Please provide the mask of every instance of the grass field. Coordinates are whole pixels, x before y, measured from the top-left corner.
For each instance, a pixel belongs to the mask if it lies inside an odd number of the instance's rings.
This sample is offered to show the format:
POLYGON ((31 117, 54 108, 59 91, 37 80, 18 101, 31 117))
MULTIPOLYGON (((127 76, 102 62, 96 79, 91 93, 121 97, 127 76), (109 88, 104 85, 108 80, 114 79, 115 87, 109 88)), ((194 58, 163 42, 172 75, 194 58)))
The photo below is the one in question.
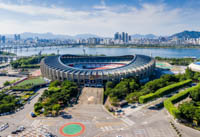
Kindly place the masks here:
POLYGON ((36 85, 45 84, 46 82, 43 78, 39 77, 38 78, 28 79, 16 85, 17 86, 24 86, 30 84, 36 85))

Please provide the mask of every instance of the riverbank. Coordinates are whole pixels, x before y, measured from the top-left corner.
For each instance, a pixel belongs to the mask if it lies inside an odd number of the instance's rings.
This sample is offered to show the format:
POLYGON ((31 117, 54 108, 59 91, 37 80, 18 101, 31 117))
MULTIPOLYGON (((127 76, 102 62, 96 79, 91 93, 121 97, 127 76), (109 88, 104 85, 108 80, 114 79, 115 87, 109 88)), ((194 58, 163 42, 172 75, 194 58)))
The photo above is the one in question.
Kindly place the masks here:
POLYGON ((8 52, 0 51, 0 55, 11 56, 16 56, 16 54, 8 52))
MULTIPOLYGON (((145 48, 150 49, 148 48, 153 48, 157 49, 157 48, 161 49, 159 48, 168 49, 200 49, 200 45, 192 46, 193 45, 183 46, 182 45, 180 46, 176 45, 175 47, 175 45, 171 46, 161 45, 163 46, 149 45, 86 45, 83 47, 94 48, 145 48)), ((80 46, 78 47, 82 47, 84 46, 80 46)))

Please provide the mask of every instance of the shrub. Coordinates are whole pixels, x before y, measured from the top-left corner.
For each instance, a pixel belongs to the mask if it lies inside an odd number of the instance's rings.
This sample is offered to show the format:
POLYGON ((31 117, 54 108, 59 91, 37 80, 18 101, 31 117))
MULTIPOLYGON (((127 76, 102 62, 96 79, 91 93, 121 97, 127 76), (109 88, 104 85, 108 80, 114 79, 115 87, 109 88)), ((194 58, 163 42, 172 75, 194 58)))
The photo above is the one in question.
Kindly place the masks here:
POLYGON ((178 117, 180 113, 180 111, 175 107, 170 99, 168 99, 164 101, 164 106, 169 112, 171 114, 175 117, 178 117))
POLYGON ((139 97, 139 103, 145 103, 156 98, 157 98, 155 93, 149 93, 149 94, 139 97))

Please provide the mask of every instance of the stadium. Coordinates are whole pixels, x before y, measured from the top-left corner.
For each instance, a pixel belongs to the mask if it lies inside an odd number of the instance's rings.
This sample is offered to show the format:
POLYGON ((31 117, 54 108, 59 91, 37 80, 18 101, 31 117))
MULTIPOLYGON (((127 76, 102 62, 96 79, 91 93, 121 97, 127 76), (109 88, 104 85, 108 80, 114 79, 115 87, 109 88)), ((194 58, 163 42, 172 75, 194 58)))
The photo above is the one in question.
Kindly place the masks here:
POLYGON ((191 64, 190 63, 189 67, 192 71, 199 72, 200 72, 200 62, 196 62, 191 64))
POLYGON ((154 72, 155 66, 155 60, 152 58, 148 56, 142 55, 136 55, 114 56, 86 56, 72 55, 66 54, 68 55, 52 56, 47 57, 41 61, 41 70, 43 77, 45 77, 51 80, 61 80, 59 81, 68 80, 73 81, 81 85, 85 86, 98 87, 102 86, 108 81, 119 81, 122 79, 129 77, 136 77, 140 79, 140 80, 148 78, 154 72))

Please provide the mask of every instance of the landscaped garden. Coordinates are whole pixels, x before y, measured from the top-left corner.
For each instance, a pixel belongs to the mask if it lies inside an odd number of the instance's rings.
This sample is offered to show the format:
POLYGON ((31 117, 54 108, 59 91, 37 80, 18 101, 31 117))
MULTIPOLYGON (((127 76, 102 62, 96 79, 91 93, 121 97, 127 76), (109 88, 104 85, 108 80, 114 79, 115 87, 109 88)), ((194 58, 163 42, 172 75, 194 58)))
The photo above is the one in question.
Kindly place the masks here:
POLYGON ((197 84, 199 85, 186 89, 186 90, 179 93, 164 101, 164 105, 165 107, 169 112, 171 114, 176 118, 182 121, 185 125, 196 128, 196 129, 200 130, 200 125, 199 127, 200 119, 200 84, 197 84), (176 107, 174 104, 186 98, 189 97, 190 99, 190 101, 184 101, 176 107))
POLYGON ((109 97, 109 101, 112 105, 117 106, 121 100, 126 100, 130 103, 135 103, 140 101, 140 103, 145 103, 149 101, 170 93, 178 89, 186 86, 192 82, 193 81, 197 82, 200 81, 200 73, 196 72, 192 72, 191 70, 187 69, 186 70, 185 74, 173 75, 168 75, 170 74, 164 75, 162 76, 158 79, 153 80, 144 84, 139 83, 137 79, 135 78, 131 78, 123 79, 122 81, 118 82, 107 82, 106 87, 105 93, 105 97, 109 97))
POLYGON ((59 114, 60 110, 71 105, 71 102, 72 98, 76 98, 78 94, 78 87, 76 84, 76 83, 68 81, 58 82, 60 81, 54 81, 50 83, 48 90, 45 90, 41 97, 40 97, 38 101, 34 106, 34 110, 36 115, 38 115, 42 114, 46 116, 50 115, 52 116, 56 116, 59 114))
POLYGON ((118 83, 111 82, 107 82, 106 87, 105 96, 109 97, 109 101, 110 101, 112 105, 117 105, 120 101, 125 99, 130 103, 134 103, 139 102, 139 97, 150 93, 153 93, 159 89, 174 83, 179 82, 179 78, 177 76, 173 75, 165 75, 158 79, 154 80, 149 82, 145 84, 140 84, 137 79, 131 78, 125 79, 118 83))

